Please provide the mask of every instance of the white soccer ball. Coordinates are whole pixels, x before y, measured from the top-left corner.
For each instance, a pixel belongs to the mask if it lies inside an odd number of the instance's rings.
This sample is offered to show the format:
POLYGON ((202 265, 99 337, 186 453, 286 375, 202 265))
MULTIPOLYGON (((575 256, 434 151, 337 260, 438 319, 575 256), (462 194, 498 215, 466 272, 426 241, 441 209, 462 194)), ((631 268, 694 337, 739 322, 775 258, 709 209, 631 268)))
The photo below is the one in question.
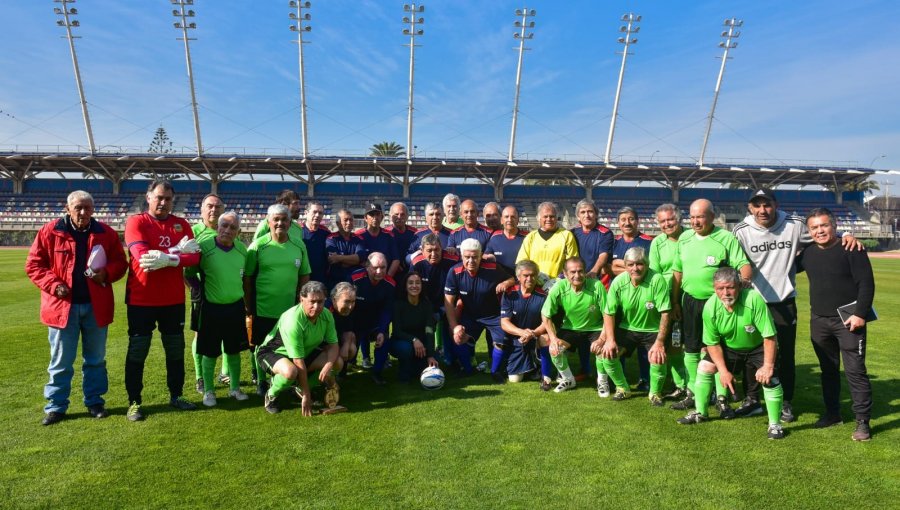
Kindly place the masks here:
POLYGON ((427 390, 436 390, 443 387, 445 380, 444 374, 440 368, 436 367, 429 367, 423 371, 420 377, 420 382, 423 388, 427 390))

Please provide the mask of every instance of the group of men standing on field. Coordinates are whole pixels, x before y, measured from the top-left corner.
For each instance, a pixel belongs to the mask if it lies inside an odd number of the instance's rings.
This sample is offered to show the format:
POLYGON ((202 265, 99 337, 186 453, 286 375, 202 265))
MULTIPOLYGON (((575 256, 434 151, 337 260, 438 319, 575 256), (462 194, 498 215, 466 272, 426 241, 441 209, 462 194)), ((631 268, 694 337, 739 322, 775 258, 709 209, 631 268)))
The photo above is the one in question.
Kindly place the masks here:
POLYGON ((112 283, 125 276, 129 342, 124 369, 129 421, 144 420, 143 374, 153 330, 158 328, 165 353, 170 406, 184 411, 197 406, 183 397, 185 285, 190 289, 196 388, 206 406, 216 406, 216 360, 224 356, 219 381, 229 385, 228 396, 240 401, 250 398, 240 388, 241 352, 249 349, 252 379, 267 411, 279 412, 278 396, 288 390, 296 394, 305 416, 320 405, 326 413, 341 410, 337 380, 361 357, 375 384, 384 384, 383 371, 395 356, 401 381, 439 363, 463 377, 482 369, 499 382, 535 379, 544 391, 566 392, 582 380, 596 378, 598 396, 622 401, 632 394, 624 373, 624 360, 636 352, 639 368, 638 391, 647 391, 650 405, 662 407, 664 398, 676 399, 673 409, 689 411, 678 423, 695 424, 707 420, 711 400, 723 419, 767 413, 769 439, 783 438, 782 422, 794 421, 796 320, 795 275, 801 269, 810 275, 811 337, 821 368, 825 412, 815 425, 821 428, 841 423, 839 400, 841 358, 849 382, 857 425, 853 440, 870 438, 871 390, 865 366, 866 321, 873 318, 874 281, 867 256, 852 236, 839 237, 832 212, 817 207, 803 219, 781 212, 771 191, 758 189, 748 200, 748 215, 731 233, 714 225, 715 208, 707 199, 693 201, 687 230, 683 227, 679 207, 664 203, 655 212, 661 233, 654 238, 639 232, 637 212, 625 206, 617 214, 620 236, 597 222, 598 209, 590 199, 576 204, 577 227, 562 228, 558 207, 549 201, 538 205, 535 231, 520 231, 518 210, 490 202, 480 212, 476 203, 451 194, 424 207, 426 226, 419 231, 407 225, 409 209, 399 201, 390 207, 390 226, 384 228, 381 204, 367 203, 364 228, 353 232, 353 215, 347 209, 335 212, 335 233, 322 224, 325 208, 309 200, 302 223, 300 197, 290 189, 279 194, 248 246, 240 241, 241 217, 213 193, 201 202, 201 221, 192 226, 172 213, 174 187, 162 179, 147 188, 148 211, 129 217, 124 234, 128 260, 115 232, 92 218, 93 200, 86 191, 69 194, 65 216, 42 227, 29 253, 25 271, 42 291, 41 320, 50 327, 51 358, 44 425, 65 419, 79 336, 83 342, 84 402, 93 417, 107 417, 103 396, 106 392, 105 343, 113 308, 112 283), (488 361, 475 367, 475 346, 483 332, 488 344, 488 361), (743 375, 743 402, 733 410, 728 399, 736 393, 734 374, 743 375), (574 375, 566 353, 578 350, 580 374, 574 375), (662 391, 669 373, 676 388, 666 396, 662 391), (321 399, 312 397, 315 385, 325 390, 321 399))

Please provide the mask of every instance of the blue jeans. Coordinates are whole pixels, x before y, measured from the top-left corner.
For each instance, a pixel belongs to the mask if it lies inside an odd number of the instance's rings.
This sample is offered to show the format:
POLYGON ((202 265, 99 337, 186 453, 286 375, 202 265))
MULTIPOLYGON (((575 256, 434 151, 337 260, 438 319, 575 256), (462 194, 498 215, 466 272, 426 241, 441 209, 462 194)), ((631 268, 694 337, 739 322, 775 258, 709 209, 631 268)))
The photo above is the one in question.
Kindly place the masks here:
POLYGON ((86 407, 105 403, 102 396, 108 391, 108 381, 105 357, 107 334, 107 326, 99 327, 96 322, 91 304, 86 304, 72 304, 66 328, 61 329, 49 327, 50 363, 48 368, 49 380, 44 390, 44 395, 48 402, 44 408, 44 412, 66 412, 70 403, 69 398, 74 370, 73 366, 77 355, 79 335, 82 340, 82 364, 84 403, 86 407))

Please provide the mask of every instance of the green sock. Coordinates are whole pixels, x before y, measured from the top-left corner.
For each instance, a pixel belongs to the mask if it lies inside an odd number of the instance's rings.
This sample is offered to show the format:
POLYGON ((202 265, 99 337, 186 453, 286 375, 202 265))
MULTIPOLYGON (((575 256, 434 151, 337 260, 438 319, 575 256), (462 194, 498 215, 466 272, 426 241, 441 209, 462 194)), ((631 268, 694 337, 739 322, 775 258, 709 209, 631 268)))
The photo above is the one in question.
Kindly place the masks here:
POLYGON ((618 358, 606 359, 604 357, 602 361, 605 371, 616 387, 628 391, 630 389, 622 367, 621 362, 618 358))
POLYGON ((698 412, 705 417, 708 417, 708 403, 710 394, 712 390, 714 375, 701 372, 697 372, 695 381, 694 382, 695 403, 697 412, 698 412))
POLYGON ((289 388, 293 385, 293 381, 290 380, 283 376, 279 374, 275 374, 272 380, 272 385, 269 391, 269 394, 274 397, 281 393, 285 389, 289 388))
POLYGON ((602 361, 602 357, 599 356, 595 356, 595 364, 597 371, 598 376, 601 375, 607 375, 602 361))
POLYGON ((697 375, 697 368, 699 364, 701 355, 698 353, 686 353, 684 355, 684 360, 685 372, 687 383, 686 383, 689 390, 696 395, 695 382, 697 375))
POLYGON ((574 376, 570 370, 568 358, 565 350, 563 350, 555 356, 550 356, 553 363, 560 375, 561 379, 568 380, 574 379, 574 376))
POLYGON ((255 349, 250 351, 250 355, 251 365, 255 371, 257 375, 257 381, 261 383, 267 381, 267 375, 266 373, 259 364, 258 359, 256 355, 255 349))
POLYGON ((227 363, 227 354, 225 354, 225 347, 224 342, 222 342, 221 347, 223 355, 223 362, 221 368, 221 373, 220 371, 221 376, 229 376, 229 371, 227 363))
POLYGON ((223 372, 227 372, 230 376, 230 381, 229 385, 231 391, 239 390, 240 386, 241 363, 240 354, 228 354, 224 354, 223 372))
POLYGON ((201 356, 202 372, 202 376, 204 383, 205 391, 215 391, 215 380, 214 382, 215 367, 217 359, 213 357, 205 356, 201 356))
POLYGON ((194 362, 195 374, 195 380, 203 377, 202 360, 202 355, 197 353, 197 338, 195 334, 192 344, 192 353, 194 362))
POLYGON ((714 377, 716 393, 717 398, 727 398, 727 390, 723 384, 721 383, 720 376, 717 372, 714 377))
POLYGON ((668 364, 673 381, 677 388, 684 388, 686 385, 684 351, 678 350, 668 355, 668 364))
POLYGON ((783 388, 779 383, 777 386, 770 388, 763 385, 763 394, 769 420, 769 424, 776 424, 780 423, 783 401, 783 388))
POLYGON ((666 378, 666 365, 660 364, 650 364, 650 395, 661 395, 666 378))

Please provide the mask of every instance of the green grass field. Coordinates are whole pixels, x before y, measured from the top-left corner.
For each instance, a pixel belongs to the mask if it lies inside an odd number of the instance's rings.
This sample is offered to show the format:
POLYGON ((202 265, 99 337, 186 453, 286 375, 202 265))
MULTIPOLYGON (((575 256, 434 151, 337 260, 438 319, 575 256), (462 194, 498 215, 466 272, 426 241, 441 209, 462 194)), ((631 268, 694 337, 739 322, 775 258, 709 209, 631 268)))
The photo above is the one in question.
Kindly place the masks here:
MULTIPOLYGON (((675 424, 678 412, 650 407, 643 396, 619 403, 599 399, 590 383, 560 395, 540 392, 536 383, 496 386, 483 374, 464 381, 452 380, 437 393, 392 383, 382 388, 371 384, 366 374, 353 374, 343 386, 342 401, 352 412, 303 419, 297 403, 274 417, 263 410, 259 396, 239 404, 225 397, 225 388, 219 388, 219 407, 189 412, 169 410, 162 348, 156 336, 146 368, 144 400, 149 419, 140 423, 127 423, 123 367, 127 344, 123 284, 116 284, 117 320, 110 328, 107 357, 111 384, 106 403, 114 415, 104 420, 90 419, 81 403, 80 370, 76 370, 69 419, 51 427, 40 426, 48 357, 47 330, 38 320, 39 293, 23 273, 26 249, 0 250, 0 311, 4 320, 0 358, 0 452, 0 507, 51 508, 528 508, 900 508, 900 362, 900 334, 893 314, 900 304, 900 260, 874 260, 877 285, 876 305, 882 317, 869 328, 868 366, 874 389, 873 441, 852 443, 852 415, 844 385, 844 425, 823 430, 811 428, 822 408, 817 363, 808 339, 806 276, 800 276, 798 352, 797 422, 786 425, 788 436, 782 441, 767 441, 765 417, 710 422, 689 428, 675 424)), ((199 404, 199 396, 192 390, 192 367, 187 360, 186 396, 199 404)), ((250 378, 244 362, 244 381, 250 378)))

